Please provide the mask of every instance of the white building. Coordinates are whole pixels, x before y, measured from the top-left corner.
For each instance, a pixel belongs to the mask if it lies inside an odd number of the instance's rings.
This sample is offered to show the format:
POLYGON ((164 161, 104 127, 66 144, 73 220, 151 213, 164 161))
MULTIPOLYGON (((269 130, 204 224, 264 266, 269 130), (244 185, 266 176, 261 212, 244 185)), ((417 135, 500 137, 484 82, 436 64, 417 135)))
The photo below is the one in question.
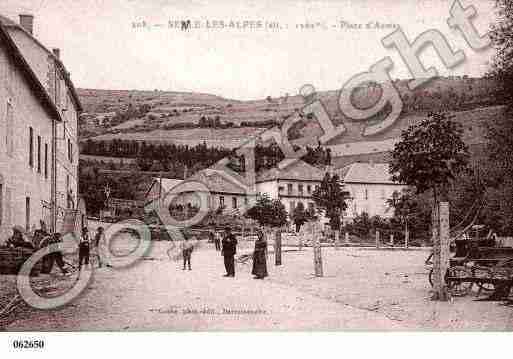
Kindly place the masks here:
POLYGON ((52 193, 55 195, 58 216, 57 225, 63 220, 65 209, 76 207, 78 202, 78 114, 82 110, 81 105, 68 73, 59 59, 59 50, 50 51, 33 36, 33 17, 29 15, 20 15, 20 25, 0 15, 0 36, 2 37, 0 59, 0 142, 0 233, 3 237, 9 233, 11 225, 21 225, 27 228, 39 225, 39 221, 43 219, 50 228, 52 193), (54 137, 56 165, 52 163, 54 143, 54 137), (54 175, 56 187, 52 190, 52 179, 54 175))
POLYGON ((365 212, 371 217, 377 215, 386 218, 393 217, 393 209, 387 205, 387 200, 392 198, 392 195, 395 191, 400 192, 408 186, 393 182, 389 170, 389 165, 384 163, 363 163, 357 162, 333 171, 344 181, 345 188, 350 194, 351 199, 347 202, 348 206, 345 216, 345 220, 351 220, 355 217, 365 212))
POLYGON ((325 172, 303 161, 299 160, 286 167, 283 169, 273 168, 258 175, 256 181, 256 189, 257 193, 268 194, 271 199, 279 199, 284 205, 290 216, 297 204, 302 203, 305 209, 315 207, 312 195, 316 187, 319 186, 325 174, 325 172))

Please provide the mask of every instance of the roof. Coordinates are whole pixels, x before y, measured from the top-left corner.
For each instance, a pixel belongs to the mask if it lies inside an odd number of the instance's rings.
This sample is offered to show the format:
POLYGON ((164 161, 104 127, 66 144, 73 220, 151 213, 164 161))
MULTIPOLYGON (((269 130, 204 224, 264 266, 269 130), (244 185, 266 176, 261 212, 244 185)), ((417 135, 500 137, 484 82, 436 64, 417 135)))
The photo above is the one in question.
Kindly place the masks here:
POLYGON ((183 180, 181 179, 176 179, 162 178, 162 179, 154 177, 153 179, 153 183, 157 182, 158 183, 160 184, 160 180, 162 184, 162 189, 166 192, 170 191, 172 188, 183 182, 183 180))
POLYGON ((335 171, 345 183, 358 183, 381 184, 399 184, 392 181, 392 176, 389 172, 389 165, 385 163, 356 162, 336 170, 335 171))
POLYGON ((257 175, 256 183, 276 180, 290 180, 313 181, 320 181, 324 178, 325 174, 322 170, 307 163, 301 160, 298 160, 282 169, 277 168, 273 168, 267 171, 261 173, 257 175))
POLYGON ((78 111, 81 112, 83 109, 80 99, 76 90, 71 80, 69 73, 59 58, 56 57, 52 51, 51 51, 45 46, 36 38, 31 34, 25 30, 22 26, 10 19, 0 14, 0 25, 2 25, 6 28, 15 28, 23 32, 33 40, 37 44, 45 50, 49 55, 53 57, 57 64, 60 69, 67 86, 70 90, 72 99, 78 111))
POLYGON ((243 195, 247 193, 244 183, 238 184, 236 180, 230 175, 223 171, 218 170, 214 169, 208 169, 197 172, 187 180, 202 182, 211 192, 233 194, 239 194, 243 195))
POLYGON ((63 119, 60 112, 50 97, 44 86, 43 86, 15 43, 1 22, 0 25, 0 43, 6 48, 8 56, 12 58, 15 65, 19 67, 24 77, 28 83, 32 91, 50 116, 58 121, 62 121, 63 119))

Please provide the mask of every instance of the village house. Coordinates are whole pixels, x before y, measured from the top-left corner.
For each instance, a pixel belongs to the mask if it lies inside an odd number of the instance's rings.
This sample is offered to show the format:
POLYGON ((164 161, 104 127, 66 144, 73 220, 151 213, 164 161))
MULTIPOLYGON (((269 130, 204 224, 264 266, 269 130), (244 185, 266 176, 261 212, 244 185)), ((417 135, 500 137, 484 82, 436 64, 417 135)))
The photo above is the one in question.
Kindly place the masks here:
POLYGON ((0 141, 0 238, 5 238, 13 225, 20 225, 28 229, 39 225, 39 220, 44 220, 50 229, 57 228, 62 224, 67 209, 77 208, 78 202, 78 116, 82 108, 69 74, 60 60, 60 53, 58 49, 50 51, 35 38, 33 32, 34 17, 30 15, 20 15, 20 24, 0 15, 0 133, 2 137, 0 141), (55 212, 51 211, 53 199, 56 201, 55 212))
POLYGON ((347 201, 348 207, 344 216, 345 221, 352 221, 355 217, 360 215, 365 211, 370 217, 379 216, 385 218, 389 218, 393 217, 394 213, 393 209, 387 204, 387 200, 392 198, 394 192, 399 192, 408 187, 392 181, 389 171, 389 165, 385 163, 361 162, 356 162, 334 171, 344 182, 345 188, 350 194, 350 199, 347 201))
POLYGON ((263 172, 257 175, 256 184, 257 193, 266 194, 272 199, 279 199, 283 204, 289 214, 293 213, 295 207, 301 202, 305 209, 311 208, 315 208, 315 204, 311 196, 318 185, 319 186, 326 172, 303 161, 299 160, 291 164, 283 169, 275 168, 263 172))
MULTIPOLYGON (((220 208, 227 214, 242 214, 253 205, 258 197, 265 194, 270 198, 280 200, 289 215, 293 212, 298 204, 302 203, 305 209, 315 209, 316 205, 312 197, 314 191, 319 186, 327 171, 338 175, 344 183, 344 189, 349 192, 350 197, 347 201, 348 206, 343 217, 344 222, 350 222, 365 211, 370 216, 380 216, 384 218, 389 218, 393 216, 393 209, 387 204, 387 200, 391 198, 394 192, 401 192, 406 186, 393 182, 389 173, 389 165, 384 163, 370 163, 357 162, 338 169, 327 168, 323 170, 313 166, 303 161, 297 161, 282 169, 274 168, 261 172, 256 177, 256 185, 254 194, 250 194, 245 188, 238 183, 239 178, 224 174, 218 169, 211 169, 200 171, 187 181, 197 181, 205 185, 210 190, 208 208, 214 210, 220 208)), ((183 180, 154 178, 145 198, 147 209, 156 204, 160 197, 165 198, 166 194, 173 188, 178 189, 184 184, 183 180)), ((194 207, 199 208, 200 202, 200 197, 192 191, 187 191, 173 200, 172 205, 181 209, 194 207)), ((321 223, 325 224, 329 220, 324 216, 320 216, 321 223)))

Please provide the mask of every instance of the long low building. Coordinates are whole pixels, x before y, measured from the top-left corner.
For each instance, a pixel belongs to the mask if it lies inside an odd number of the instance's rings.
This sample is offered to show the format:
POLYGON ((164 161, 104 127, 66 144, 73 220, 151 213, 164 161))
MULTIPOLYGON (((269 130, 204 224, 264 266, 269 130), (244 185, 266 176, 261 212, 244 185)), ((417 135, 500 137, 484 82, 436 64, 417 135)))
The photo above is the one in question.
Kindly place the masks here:
POLYGON ((0 15, 0 227, 0 241, 10 235, 12 225, 19 225, 27 229, 39 227, 41 219, 51 229, 58 228, 64 223, 67 209, 72 209, 78 207, 78 114, 82 110, 81 105, 68 73, 59 58, 59 50, 50 51, 35 38, 33 32, 33 15, 20 15, 20 24, 0 15))
MULTIPOLYGON (((279 199, 290 215, 300 202, 304 208, 315 208, 315 203, 312 197, 315 190, 321 183, 327 170, 337 175, 344 181, 345 189, 351 194, 347 202, 348 206, 344 216, 346 222, 365 212, 371 217, 376 215, 386 218, 393 217, 393 210, 387 205, 387 200, 391 198, 394 192, 401 192, 406 186, 392 182, 388 164, 380 163, 354 163, 339 169, 321 169, 308 164, 303 161, 298 161, 282 169, 275 168, 259 173, 256 177, 254 191, 249 191, 242 177, 224 172, 220 169, 209 169, 198 172, 186 181, 179 179, 154 178, 145 198, 147 210, 155 207, 160 199, 164 199, 173 188, 178 192, 182 192, 181 188, 187 182, 195 182, 203 184, 202 189, 197 192, 190 190, 185 191, 168 203, 175 209, 200 208, 200 192, 208 192, 208 208, 212 210, 221 209, 224 213, 233 214, 242 214, 254 204, 259 195, 266 194, 272 199, 279 199)), ((323 217, 320 222, 326 223, 327 219, 323 217)))

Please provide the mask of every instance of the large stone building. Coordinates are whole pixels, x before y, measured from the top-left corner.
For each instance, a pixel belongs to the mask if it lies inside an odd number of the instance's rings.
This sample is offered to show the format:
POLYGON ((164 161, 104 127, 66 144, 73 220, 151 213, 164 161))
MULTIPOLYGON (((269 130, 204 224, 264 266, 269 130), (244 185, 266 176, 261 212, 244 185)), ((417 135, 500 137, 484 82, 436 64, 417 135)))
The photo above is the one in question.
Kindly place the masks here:
POLYGON ((0 80, 0 180, 0 238, 5 238, 13 224, 29 228, 39 225, 39 220, 44 220, 49 227, 53 227, 53 216, 58 230, 62 223, 66 209, 76 208, 78 202, 78 116, 82 108, 68 73, 60 60, 60 53, 58 49, 50 51, 35 38, 33 32, 34 18, 30 15, 20 15, 20 24, 0 15, 0 80), (52 215, 51 204, 54 197, 56 202, 55 216, 52 215))
POLYGON ((279 199, 284 205, 289 214, 293 213, 294 208, 301 202, 305 208, 314 208, 315 206, 312 195, 317 186, 319 186, 326 172, 303 161, 299 160, 282 169, 277 168, 273 168, 258 175, 256 181, 257 193, 267 193, 271 199, 279 199))
POLYGON ((371 216, 378 216, 388 218, 393 216, 393 209, 387 204, 387 200, 392 198, 394 192, 400 192, 407 187, 392 181, 389 171, 389 165, 385 163, 361 162, 356 162, 334 171, 341 178, 344 180, 345 190, 350 193, 350 197, 344 218, 349 221, 360 215, 364 212, 371 216))

